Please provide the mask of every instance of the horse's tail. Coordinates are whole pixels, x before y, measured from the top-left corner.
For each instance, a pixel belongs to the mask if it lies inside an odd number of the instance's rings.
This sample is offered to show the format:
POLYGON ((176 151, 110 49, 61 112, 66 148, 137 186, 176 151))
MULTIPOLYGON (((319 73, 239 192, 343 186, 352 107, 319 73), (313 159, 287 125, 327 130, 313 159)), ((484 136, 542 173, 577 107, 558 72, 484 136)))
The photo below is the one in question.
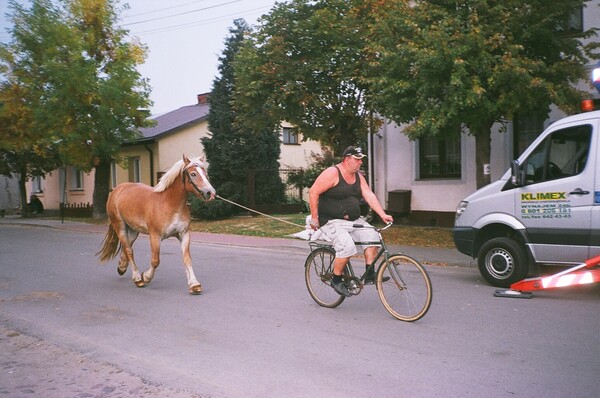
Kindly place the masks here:
POLYGON ((100 262, 105 262, 114 258, 121 250, 121 245, 115 230, 111 224, 109 224, 109 228, 103 240, 102 245, 102 249, 94 255, 101 257, 99 259, 100 262))

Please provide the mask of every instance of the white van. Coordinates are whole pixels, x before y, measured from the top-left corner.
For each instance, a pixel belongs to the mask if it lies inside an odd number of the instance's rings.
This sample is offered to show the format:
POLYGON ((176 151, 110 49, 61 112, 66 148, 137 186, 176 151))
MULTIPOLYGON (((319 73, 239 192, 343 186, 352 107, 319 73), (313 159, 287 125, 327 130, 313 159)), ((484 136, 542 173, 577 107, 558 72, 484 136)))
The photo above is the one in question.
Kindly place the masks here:
POLYGON ((462 201, 457 208, 453 236, 456 247, 461 252, 477 259, 480 272, 487 282, 495 286, 506 287, 526 277, 534 264, 573 265, 600 254, 600 166, 599 162, 600 130, 600 110, 564 118, 550 125, 523 153, 500 179, 477 191, 462 201))

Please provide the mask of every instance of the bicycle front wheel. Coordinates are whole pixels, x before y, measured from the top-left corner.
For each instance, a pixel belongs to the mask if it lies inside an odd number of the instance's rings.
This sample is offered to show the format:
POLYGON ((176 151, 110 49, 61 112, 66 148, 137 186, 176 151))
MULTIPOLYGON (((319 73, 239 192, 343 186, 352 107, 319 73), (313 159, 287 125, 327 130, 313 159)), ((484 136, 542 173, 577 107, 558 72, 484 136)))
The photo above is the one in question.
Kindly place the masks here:
POLYGON ((323 247, 319 247, 311 252, 307 258, 305 265, 305 279, 307 288, 310 295, 316 303, 323 307, 332 308, 339 306, 344 301, 345 297, 338 294, 331 286, 331 279, 333 275, 333 264, 335 257, 335 251, 331 249, 323 247))
POLYGON ((378 271, 376 281, 379 297, 387 311, 394 317, 399 320, 412 322, 421 318, 426 314, 430 307, 432 299, 432 288, 430 279, 424 267, 416 260, 408 256, 401 254, 396 254, 389 257, 388 261, 384 261, 381 265, 378 271), (386 277, 390 279, 384 282, 383 281, 386 277))

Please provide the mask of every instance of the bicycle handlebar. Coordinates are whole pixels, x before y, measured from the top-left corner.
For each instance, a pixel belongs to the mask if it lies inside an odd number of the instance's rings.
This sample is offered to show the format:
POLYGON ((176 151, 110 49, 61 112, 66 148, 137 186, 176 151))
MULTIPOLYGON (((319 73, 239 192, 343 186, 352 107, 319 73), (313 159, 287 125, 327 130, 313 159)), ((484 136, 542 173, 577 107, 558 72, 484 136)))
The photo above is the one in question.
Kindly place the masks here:
POLYGON ((379 231, 383 231, 387 229, 393 225, 393 222, 388 222, 383 228, 379 229, 379 231))

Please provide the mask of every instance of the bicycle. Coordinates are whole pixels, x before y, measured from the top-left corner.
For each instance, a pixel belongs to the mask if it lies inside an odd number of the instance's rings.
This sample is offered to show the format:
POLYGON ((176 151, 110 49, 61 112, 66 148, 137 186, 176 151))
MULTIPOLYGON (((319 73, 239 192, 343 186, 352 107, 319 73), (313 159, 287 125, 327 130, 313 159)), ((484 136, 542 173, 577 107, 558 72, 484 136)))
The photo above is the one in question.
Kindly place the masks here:
MULTIPOLYGON (((426 314, 430 307, 432 299, 432 285, 428 274, 424 267, 416 260, 402 253, 390 254, 381 233, 392 225, 391 223, 381 228, 355 224, 354 228, 373 228, 378 232, 379 242, 355 242, 356 245, 378 245, 380 248, 372 264, 368 265, 367 272, 374 268, 377 263, 375 283, 380 300, 388 312, 396 319, 410 322, 418 320, 426 314)), ((305 263, 305 280, 310 295, 315 302, 323 307, 334 308, 340 305, 346 298, 335 292, 331 286, 331 282, 335 252, 332 245, 328 243, 309 242, 310 252, 305 263)), ((343 280, 352 296, 357 295, 363 290, 366 271, 361 277, 356 277, 350 260, 344 271, 343 280)))

